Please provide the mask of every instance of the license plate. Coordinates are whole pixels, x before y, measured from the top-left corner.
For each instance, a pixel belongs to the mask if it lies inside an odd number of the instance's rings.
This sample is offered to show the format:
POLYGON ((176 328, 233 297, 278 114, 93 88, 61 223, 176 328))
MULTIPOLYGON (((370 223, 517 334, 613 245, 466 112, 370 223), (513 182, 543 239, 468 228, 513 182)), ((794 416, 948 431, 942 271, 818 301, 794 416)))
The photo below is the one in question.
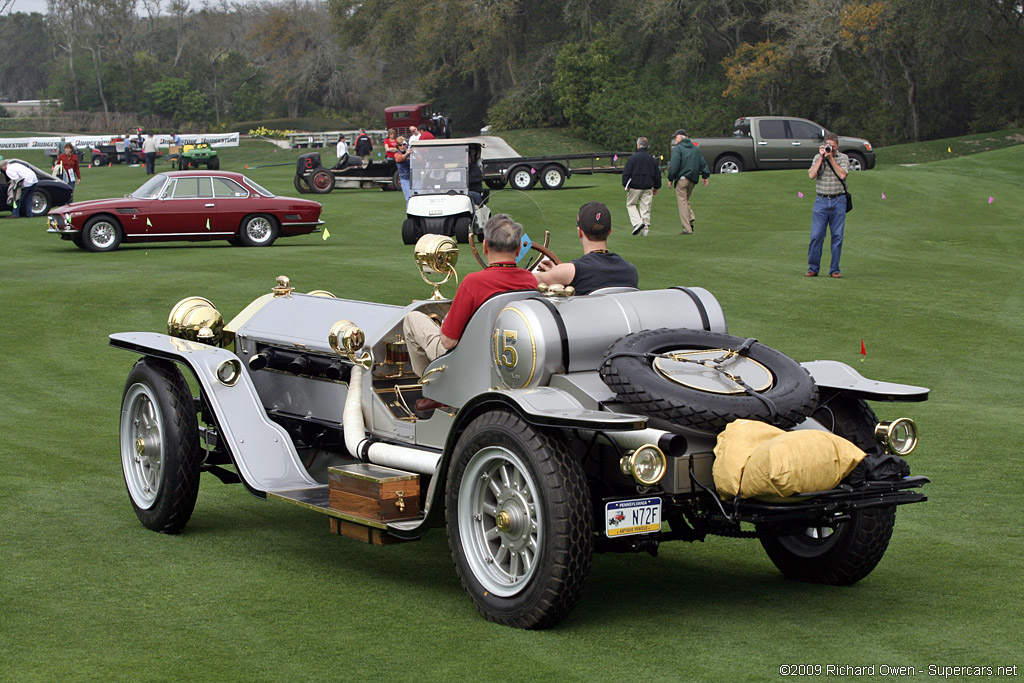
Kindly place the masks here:
POLYGON ((648 498, 609 502, 605 506, 606 533, 607 537, 615 537, 660 531, 661 525, 661 498, 648 498))

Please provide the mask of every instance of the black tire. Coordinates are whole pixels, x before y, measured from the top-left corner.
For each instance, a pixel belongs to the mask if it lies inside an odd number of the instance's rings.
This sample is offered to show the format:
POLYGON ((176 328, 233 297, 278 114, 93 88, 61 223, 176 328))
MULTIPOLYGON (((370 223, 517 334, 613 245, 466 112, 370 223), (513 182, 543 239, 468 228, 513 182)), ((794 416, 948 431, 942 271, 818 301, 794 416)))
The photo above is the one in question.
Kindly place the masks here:
POLYGON ((193 512, 198 492, 201 457, 198 438, 198 424, 191 391, 178 369, 170 362, 143 357, 133 368, 126 381, 121 410, 120 433, 122 468, 131 504, 143 525, 150 530, 171 534, 178 533, 185 527, 193 512))
POLYGON ((401 189, 400 176, 397 170, 392 175, 393 188, 392 189, 400 191, 401 189))
POLYGON ((411 218, 407 218, 402 225, 402 239, 404 244, 409 245, 415 244, 421 235, 415 220, 411 218))
POLYGON ((91 159, 91 165, 94 167, 98 167, 103 166, 105 162, 103 157, 94 155, 91 159))
POLYGON ((46 216, 52 207, 52 200, 50 194, 44 189, 41 188, 34 191, 32 197, 32 205, 30 209, 32 216, 46 216))
POLYGON ((207 165, 208 170, 219 170, 220 166, 220 161, 219 156, 214 156, 209 158, 207 165))
POLYGON ((294 177, 294 186, 297 192, 301 194, 307 194, 311 193, 311 189, 303 176, 296 174, 294 177))
MULTIPOLYGON (((871 508, 852 512, 850 520, 834 527, 813 527, 799 529, 788 535, 778 535, 777 530, 759 529, 761 543, 769 557, 786 578, 805 582, 835 585, 850 585, 867 576, 877 565, 886 551, 895 523, 895 506, 880 508, 871 508)), ((878 449, 873 433, 879 419, 864 400, 838 395, 814 412, 812 417, 832 432, 842 436, 870 454, 878 449)))
POLYGON ((329 193, 334 189, 335 181, 334 175, 327 169, 322 168, 314 171, 310 174, 307 181, 313 193, 318 194, 325 194, 329 193))
POLYGON ((613 343, 600 369, 601 378, 617 395, 619 401, 635 407, 642 413, 682 426, 717 432, 733 420, 742 418, 760 420, 786 429, 800 422, 809 415, 817 404, 817 388, 807 371, 794 360, 771 348, 755 342, 743 355, 767 368, 771 375, 771 385, 758 392, 761 398, 746 393, 716 393, 682 385, 664 378, 653 367, 650 359, 642 356, 614 354, 659 354, 680 351, 696 351, 714 349, 737 349, 746 340, 731 335, 695 330, 661 328, 628 335, 613 343), (775 405, 776 415, 774 421, 763 397, 775 405))
POLYGON ((94 252, 103 252, 116 250, 123 238, 122 228, 115 218, 104 215, 94 217, 87 221, 81 232, 81 240, 85 249, 94 252))
POLYGON ((504 188, 507 184, 507 180, 503 178, 497 178, 493 179, 487 179, 484 181, 488 188, 495 190, 500 190, 504 188))
POLYGON ((472 219, 467 216, 460 216, 455 220, 454 227, 454 237, 458 243, 468 243, 470 230, 472 225, 472 219))
POLYGON ((474 418, 456 445, 446 487, 446 514, 449 542, 457 574, 481 614, 490 621, 517 628, 541 628, 553 625, 568 615, 581 597, 592 561, 592 516, 584 473, 557 432, 537 429, 509 411, 491 411, 474 418))
POLYGON ((508 176, 509 182, 513 188, 524 191, 532 188, 536 182, 536 175, 529 166, 517 166, 511 170, 508 176))
POLYGON ((244 218, 238 232, 238 239, 243 246, 252 247, 263 247, 270 246, 277 239, 279 228, 276 220, 273 216, 265 214, 255 214, 244 218))
POLYGON ((740 157, 733 155, 725 155, 716 160, 714 168, 714 173, 718 174, 725 173, 737 173, 745 171, 744 163, 740 157))
POLYGON ((556 164, 552 164, 543 168, 540 174, 540 181, 544 189, 551 190, 556 190, 561 188, 564 184, 566 176, 563 168, 556 164))
POLYGON ((846 152, 849 159, 849 166, 851 171, 861 171, 867 169, 866 160, 864 156, 856 152, 846 152))

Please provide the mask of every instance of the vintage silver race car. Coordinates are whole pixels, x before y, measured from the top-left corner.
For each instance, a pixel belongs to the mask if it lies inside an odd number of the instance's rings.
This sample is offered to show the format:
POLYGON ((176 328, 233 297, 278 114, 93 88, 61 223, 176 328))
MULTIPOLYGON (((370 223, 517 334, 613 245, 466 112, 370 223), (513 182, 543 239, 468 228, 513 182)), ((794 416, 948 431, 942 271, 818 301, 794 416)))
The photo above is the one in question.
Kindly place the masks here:
POLYGON ((456 570, 478 610, 489 620, 516 627, 541 628, 562 620, 580 599, 595 552, 656 552, 660 543, 719 535, 757 538, 782 573, 793 580, 850 585, 872 572, 888 546, 898 505, 926 500, 918 490, 929 479, 911 476, 903 457, 917 443, 916 427, 907 418, 881 424, 865 401, 923 401, 929 393, 925 388, 869 380, 839 361, 798 362, 751 339, 729 336, 723 311, 712 293, 697 286, 648 291, 613 289, 578 297, 558 288, 507 293, 490 298, 472 317, 457 347, 429 365, 421 379, 411 373, 401 329, 404 316, 415 309, 442 318, 451 303, 438 295, 438 280, 453 274, 458 250, 452 238, 429 234, 415 247, 423 278, 435 285, 435 298, 400 306, 335 298, 327 292, 297 293, 284 278, 226 324, 213 305, 199 296, 182 299, 169 314, 169 334, 130 332, 110 335, 110 344, 142 355, 128 375, 121 408, 120 445, 124 474, 132 505, 146 528, 167 533, 182 532, 196 503, 200 472, 243 485, 254 495, 299 505, 328 516, 333 533, 380 544, 421 538, 431 527, 446 525, 456 570), (716 443, 726 426, 738 419, 760 420, 788 430, 832 431, 868 453, 854 471, 827 490, 801 492, 780 502, 718 495, 712 473, 716 443), (435 402, 424 412, 415 406, 422 397, 435 402))

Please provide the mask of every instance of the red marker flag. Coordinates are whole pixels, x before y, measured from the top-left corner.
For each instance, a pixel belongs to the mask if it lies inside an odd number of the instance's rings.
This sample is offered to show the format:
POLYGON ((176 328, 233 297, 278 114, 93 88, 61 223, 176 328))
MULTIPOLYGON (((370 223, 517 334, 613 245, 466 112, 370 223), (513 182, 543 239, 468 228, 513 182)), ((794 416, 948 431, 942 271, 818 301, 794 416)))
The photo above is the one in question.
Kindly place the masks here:
POLYGON ((861 348, 860 352, 862 356, 866 356, 866 349, 864 340, 862 338, 861 343, 861 348))

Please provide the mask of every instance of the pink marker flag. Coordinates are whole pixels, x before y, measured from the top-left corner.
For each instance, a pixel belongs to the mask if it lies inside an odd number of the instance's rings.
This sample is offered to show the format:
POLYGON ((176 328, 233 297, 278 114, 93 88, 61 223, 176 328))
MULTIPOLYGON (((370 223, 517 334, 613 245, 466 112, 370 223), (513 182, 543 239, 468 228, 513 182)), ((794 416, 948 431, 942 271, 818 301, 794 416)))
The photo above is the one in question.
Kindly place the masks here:
POLYGON ((536 170, 535 168, 531 168, 531 174, 536 174, 536 170))
POLYGON ((989 196, 988 200, 988 204, 992 204, 994 201, 994 197, 990 196, 989 196))
POLYGON ((617 154, 613 156, 613 161, 618 161, 618 156, 617 154))
POLYGON ((884 200, 886 199, 886 196, 883 192, 881 195, 881 199, 884 200))
POLYGON ((804 195, 802 192, 798 191, 798 198, 802 198, 801 199, 805 196, 804 195))

